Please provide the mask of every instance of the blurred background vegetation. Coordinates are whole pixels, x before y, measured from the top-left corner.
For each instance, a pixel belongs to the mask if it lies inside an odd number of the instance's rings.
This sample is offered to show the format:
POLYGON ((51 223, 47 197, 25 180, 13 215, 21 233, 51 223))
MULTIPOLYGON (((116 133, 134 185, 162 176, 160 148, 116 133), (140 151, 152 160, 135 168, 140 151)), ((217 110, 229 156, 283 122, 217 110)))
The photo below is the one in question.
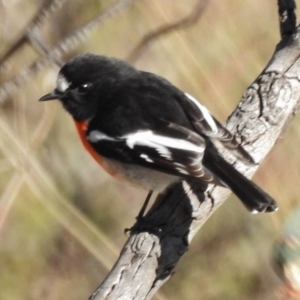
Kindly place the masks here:
MULTIPOLYGON (((38 103, 38 98, 53 89, 59 66, 49 63, 22 85, 0 101, 0 300, 37 299, 86 299, 103 279, 115 261, 126 239, 123 229, 132 225, 146 194, 112 180, 83 149, 71 119, 58 102, 38 103)), ((231 0, 210 0, 199 20, 191 25, 162 35, 146 46, 138 57, 132 58, 132 51, 146 34, 186 17, 196 9, 199 0, 136 0, 117 13, 110 16, 64 56, 65 60, 77 54, 89 51, 125 59, 130 58, 136 67, 159 74, 202 101, 220 121, 224 122, 238 102, 243 92, 262 70, 270 58, 279 39, 277 7, 275 1, 231 0)), ((297 117, 287 132, 270 153, 254 178, 256 182, 276 198, 280 206, 279 213, 268 215, 250 215, 233 195, 200 230, 170 281, 161 289, 156 299, 181 299, 232 300, 275 299, 280 282, 271 268, 271 247, 280 234, 282 224, 299 201, 298 191, 300 159, 298 146, 300 142, 299 121, 297 117)), ((74 0, 65 2, 38 30, 49 50, 76 29, 114 5, 118 1, 108 0, 86 1, 74 0)), ((41 4, 41 1, 0 0, 0 59, 4 56, 16 39, 22 35, 41 4)), ((32 49, 29 44, 23 44, 0 68, 0 84, 7 83, 41 55, 32 49)))

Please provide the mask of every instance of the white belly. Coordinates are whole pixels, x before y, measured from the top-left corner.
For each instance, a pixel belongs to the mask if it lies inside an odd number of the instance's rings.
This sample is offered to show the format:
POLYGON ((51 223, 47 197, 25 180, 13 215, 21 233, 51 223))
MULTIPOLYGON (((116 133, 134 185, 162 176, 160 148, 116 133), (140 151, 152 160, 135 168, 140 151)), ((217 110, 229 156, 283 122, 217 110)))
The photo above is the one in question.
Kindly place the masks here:
POLYGON ((122 163, 118 162, 114 160, 105 158, 102 163, 103 168, 114 177, 119 180, 124 181, 131 185, 148 191, 151 190, 158 192, 162 192, 166 187, 175 182, 180 180, 180 177, 172 175, 149 169, 144 167, 122 163))

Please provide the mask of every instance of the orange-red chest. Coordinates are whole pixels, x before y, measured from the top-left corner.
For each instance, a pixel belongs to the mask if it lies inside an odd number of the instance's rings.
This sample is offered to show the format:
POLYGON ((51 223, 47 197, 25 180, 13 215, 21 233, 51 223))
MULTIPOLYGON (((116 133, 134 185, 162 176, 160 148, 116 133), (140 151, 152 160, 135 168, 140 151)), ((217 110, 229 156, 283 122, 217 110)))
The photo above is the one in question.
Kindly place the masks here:
POLYGON ((93 148, 86 138, 86 133, 88 126, 88 121, 84 121, 78 122, 80 121, 75 121, 75 123, 78 133, 83 144, 85 148, 92 156, 102 167, 103 163, 103 159, 93 148))
POLYGON ((128 182, 129 184, 148 190, 153 190, 162 191, 171 183, 180 179, 178 177, 156 171, 147 169, 143 167, 121 163, 111 159, 107 159, 103 157, 95 151, 89 142, 86 137, 86 132, 88 128, 88 121, 83 121, 81 122, 75 121, 76 127, 81 140, 83 144, 86 149, 92 156, 102 167, 104 170, 117 179, 128 182))

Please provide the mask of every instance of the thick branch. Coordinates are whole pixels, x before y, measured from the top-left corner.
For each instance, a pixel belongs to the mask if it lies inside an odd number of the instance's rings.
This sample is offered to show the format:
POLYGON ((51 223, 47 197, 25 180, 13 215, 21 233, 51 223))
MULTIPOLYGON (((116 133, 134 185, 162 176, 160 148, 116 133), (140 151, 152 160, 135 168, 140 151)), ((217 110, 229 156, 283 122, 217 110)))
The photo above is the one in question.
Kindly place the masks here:
MULTIPOLYGON (((150 299, 161 285, 169 279, 176 265, 181 257, 188 249, 189 243, 197 231, 211 215, 225 200, 230 192, 224 188, 211 186, 203 193, 204 187, 193 181, 178 184, 157 199, 156 203, 147 215, 146 219, 152 226, 152 231, 133 232, 124 247, 119 258, 111 272, 90 299, 94 300, 111 299, 150 299)), ((279 44, 269 64, 261 74, 245 92, 238 106, 227 121, 227 127, 239 138, 246 149, 254 158, 257 164, 250 167, 237 163, 236 167, 243 173, 249 177, 253 175, 258 166, 282 134, 299 108, 300 102, 300 38, 299 27, 297 33, 288 40, 279 44)))

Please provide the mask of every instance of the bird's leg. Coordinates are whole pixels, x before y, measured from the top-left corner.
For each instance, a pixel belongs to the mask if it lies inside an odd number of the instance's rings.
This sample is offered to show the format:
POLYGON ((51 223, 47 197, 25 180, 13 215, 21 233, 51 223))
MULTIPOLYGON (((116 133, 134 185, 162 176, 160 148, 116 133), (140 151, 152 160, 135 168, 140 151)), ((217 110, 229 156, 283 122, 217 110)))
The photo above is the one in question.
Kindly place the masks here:
POLYGON ((151 226, 147 226, 147 223, 145 222, 144 215, 150 200, 153 193, 153 192, 154 191, 150 190, 147 195, 147 196, 139 213, 137 217, 136 218, 137 222, 136 223, 133 227, 129 228, 127 228, 123 231, 126 233, 136 231, 138 231, 150 229, 153 227, 151 226))
POLYGON ((150 200, 153 193, 153 192, 154 191, 150 190, 147 195, 147 196, 139 213, 137 217, 136 218, 138 222, 142 220, 144 216, 146 210, 150 200))

